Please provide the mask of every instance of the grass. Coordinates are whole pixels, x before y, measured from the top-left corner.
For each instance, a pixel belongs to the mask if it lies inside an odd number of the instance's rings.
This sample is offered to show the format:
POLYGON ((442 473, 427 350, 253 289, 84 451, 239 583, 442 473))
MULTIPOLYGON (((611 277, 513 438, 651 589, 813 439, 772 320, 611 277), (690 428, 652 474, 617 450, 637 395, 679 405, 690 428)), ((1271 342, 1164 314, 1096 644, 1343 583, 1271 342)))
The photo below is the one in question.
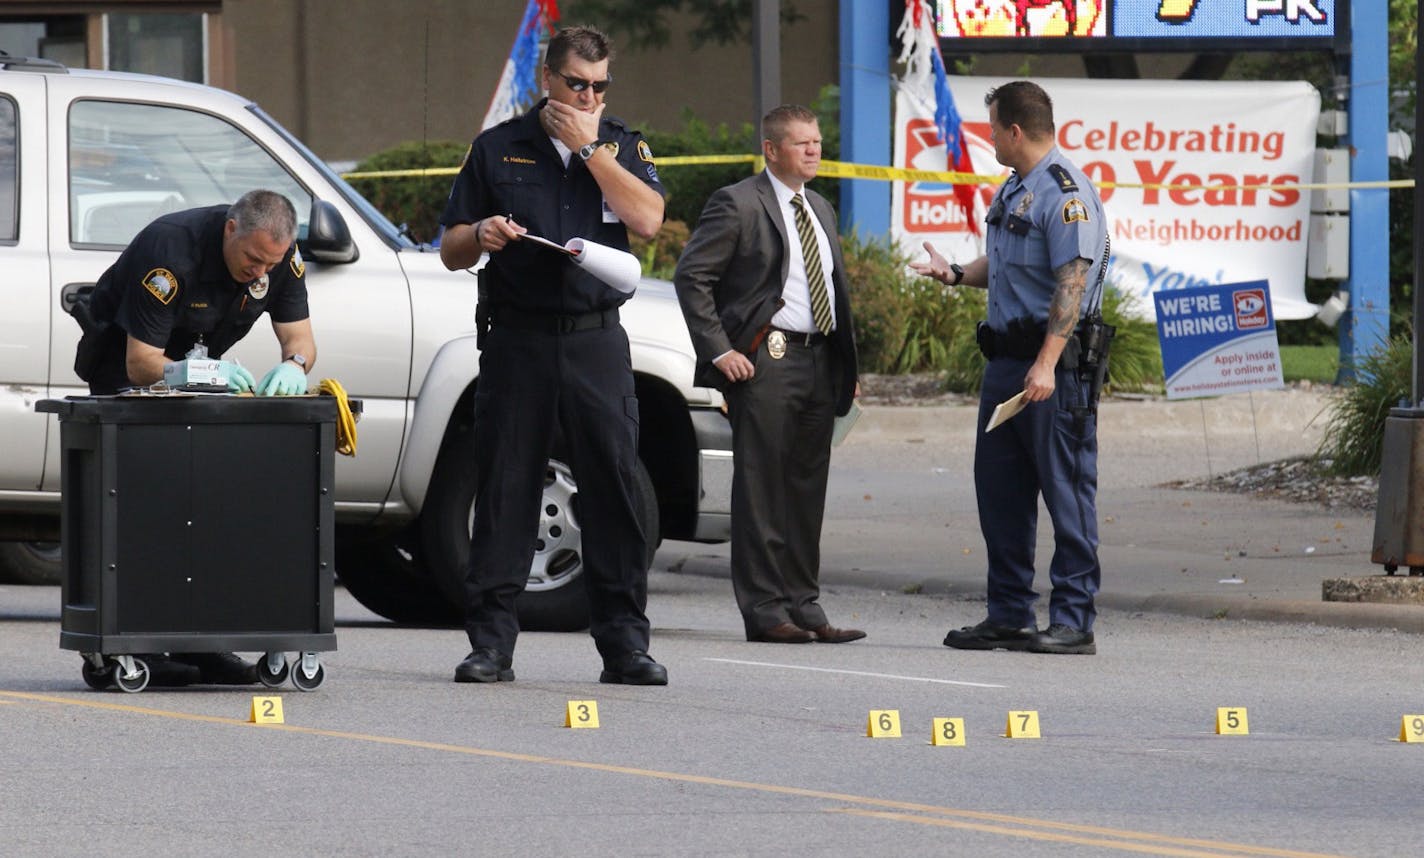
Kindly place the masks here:
POLYGON ((1280 347, 1283 378, 1287 382, 1304 380, 1318 383, 1333 384, 1337 378, 1339 349, 1338 345, 1284 345, 1280 347))

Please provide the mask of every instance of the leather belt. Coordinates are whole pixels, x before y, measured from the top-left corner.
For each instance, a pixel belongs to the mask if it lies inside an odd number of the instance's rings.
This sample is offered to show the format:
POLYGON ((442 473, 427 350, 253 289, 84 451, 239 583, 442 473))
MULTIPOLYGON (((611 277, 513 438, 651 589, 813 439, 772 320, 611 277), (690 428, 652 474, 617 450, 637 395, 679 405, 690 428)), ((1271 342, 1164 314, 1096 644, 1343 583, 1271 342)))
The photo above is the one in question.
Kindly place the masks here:
POLYGON ((613 327, 619 324, 619 312, 617 308, 580 314, 571 315, 529 312, 502 305, 491 312, 491 324, 496 327, 505 327, 517 330, 555 334, 566 334, 588 330, 613 327))
POLYGON ((822 332, 806 332, 794 331, 771 327, 768 331, 778 331, 784 335, 789 344, 808 346, 816 346, 826 342, 827 336, 822 332))

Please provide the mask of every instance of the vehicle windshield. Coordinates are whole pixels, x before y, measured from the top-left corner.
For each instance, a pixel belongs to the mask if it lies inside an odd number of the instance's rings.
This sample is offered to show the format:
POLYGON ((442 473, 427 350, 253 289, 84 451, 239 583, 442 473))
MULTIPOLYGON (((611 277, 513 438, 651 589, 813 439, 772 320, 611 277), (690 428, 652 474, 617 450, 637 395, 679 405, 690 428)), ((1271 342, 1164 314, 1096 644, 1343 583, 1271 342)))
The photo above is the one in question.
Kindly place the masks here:
POLYGON ((324 161, 315 155, 308 147, 255 104, 249 104, 248 109, 283 137, 341 193, 348 203, 358 210, 369 224, 390 243, 399 249, 418 247, 406 235, 358 192, 324 161))

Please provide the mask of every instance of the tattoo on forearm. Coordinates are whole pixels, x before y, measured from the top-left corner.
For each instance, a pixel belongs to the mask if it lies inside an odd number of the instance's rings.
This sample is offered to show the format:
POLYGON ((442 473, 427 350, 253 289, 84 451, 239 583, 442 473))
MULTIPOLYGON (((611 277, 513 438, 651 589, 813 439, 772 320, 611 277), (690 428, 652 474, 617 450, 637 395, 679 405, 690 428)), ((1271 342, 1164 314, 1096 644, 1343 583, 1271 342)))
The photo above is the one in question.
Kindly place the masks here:
POLYGON ((1056 269, 1054 273, 1057 284, 1050 306, 1047 328, 1047 333, 1067 337, 1071 335, 1078 321, 1082 299, 1086 286, 1086 277, 1091 265, 1089 260, 1078 258, 1056 269))

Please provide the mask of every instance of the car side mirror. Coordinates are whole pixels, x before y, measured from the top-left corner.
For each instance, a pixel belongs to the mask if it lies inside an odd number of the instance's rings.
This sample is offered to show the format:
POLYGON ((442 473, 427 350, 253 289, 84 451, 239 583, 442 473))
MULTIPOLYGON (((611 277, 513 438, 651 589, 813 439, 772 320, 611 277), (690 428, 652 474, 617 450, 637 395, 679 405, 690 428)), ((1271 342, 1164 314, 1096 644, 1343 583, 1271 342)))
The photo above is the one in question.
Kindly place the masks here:
POLYGON ((304 255, 314 261, 332 264, 343 264, 355 261, 360 254, 353 241, 348 227, 340 213, 331 202, 314 198, 310 214, 307 236, 302 250, 304 255))

